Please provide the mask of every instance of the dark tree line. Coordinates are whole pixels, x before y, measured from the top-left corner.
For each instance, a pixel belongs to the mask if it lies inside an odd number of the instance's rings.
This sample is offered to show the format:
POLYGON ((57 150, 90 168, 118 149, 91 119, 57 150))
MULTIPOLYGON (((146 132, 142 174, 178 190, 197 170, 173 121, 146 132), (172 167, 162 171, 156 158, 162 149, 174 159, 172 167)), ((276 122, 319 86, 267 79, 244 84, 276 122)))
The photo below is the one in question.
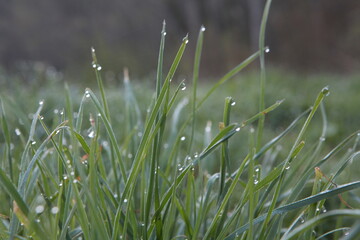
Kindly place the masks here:
MULTIPOLYGON (((206 28, 203 68, 205 74, 219 74, 240 61, 256 49, 260 21, 265 0, 106 0, 99 1, 91 0, 71 0, 53 1, 35 0, 29 1, 7 0, 0 2, 0 64, 7 69, 15 69, 19 62, 28 61, 40 61, 54 66, 58 69, 73 72, 88 68, 90 60, 90 47, 94 46, 97 50, 100 60, 107 69, 116 72, 121 72, 124 66, 128 66, 132 72, 136 72, 140 75, 148 73, 155 69, 162 19, 167 21, 167 33, 166 52, 168 61, 173 56, 183 36, 189 33, 190 39, 189 49, 194 50, 197 33, 203 23, 206 28)), ((294 68, 300 70, 317 71, 321 70, 345 72, 358 71, 360 64, 360 2, 356 0, 273 0, 267 31, 266 43, 271 47, 270 64, 294 68)), ((191 69, 193 53, 188 50, 182 67, 191 69)))

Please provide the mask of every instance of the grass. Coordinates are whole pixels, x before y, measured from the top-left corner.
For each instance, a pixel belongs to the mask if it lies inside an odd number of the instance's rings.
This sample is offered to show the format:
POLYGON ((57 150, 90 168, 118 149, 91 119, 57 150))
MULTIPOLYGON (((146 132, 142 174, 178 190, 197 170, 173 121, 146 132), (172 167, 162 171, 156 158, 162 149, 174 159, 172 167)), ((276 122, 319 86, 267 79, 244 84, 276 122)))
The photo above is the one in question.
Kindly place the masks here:
POLYGON ((359 131, 338 134, 330 141, 325 139, 332 130, 327 115, 336 106, 337 98, 328 108, 326 101, 332 98, 327 87, 318 87, 310 102, 297 100, 302 97, 292 92, 271 91, 272 87, 277 90, 285 83, 272 81, 273 85, 265 83, 281 73, 276 71, 265 75, 264 50, 266 17, 263 18, 259 51, 250 56, 210 86, 202 87, 198 81, 201 63, 201 54, 205 28, 200 29, 195 53, 193 81, 190 87, 174 80, 177 67, 186 48, 188 37, 184 38, 167 74, 162 73, 165 37, 165 22, 162 30, 155 90, 133 85, 125 69, 124 76, 124 89, 113 91, 103 83, 101 69, 94 49, 92 55, 98 91, 94 92, 88 88, 79 96, 72 86, 65 86, 65 94, 59 95, 59 89, 49 89, 35 107, 31 96, 14 91, 15 99, 7 94, 2 94, 1 102, 2 156, 0 172, 1 199, 0 214, 0 239, 7 239, 339 239, 355 239, 359 234, 359 199, 355 194, 360 185, 356 169, 352 169, 359 157, 359 131), (244 75, 249 79, 228 84, 238 73, 260 57, 261 61, 261 87, 253 82, 259 77, 251 73, 244 75), (221 97, 223 92, 237 97, 237 89, 242 89, 248 98, 236 103, 233 97, 221 97), (220 124, 212 127, 210 120, 220 124), (265 90, 276 93, 269 96, 265 90), (260 111, 257 104, 260 100, 260 111))

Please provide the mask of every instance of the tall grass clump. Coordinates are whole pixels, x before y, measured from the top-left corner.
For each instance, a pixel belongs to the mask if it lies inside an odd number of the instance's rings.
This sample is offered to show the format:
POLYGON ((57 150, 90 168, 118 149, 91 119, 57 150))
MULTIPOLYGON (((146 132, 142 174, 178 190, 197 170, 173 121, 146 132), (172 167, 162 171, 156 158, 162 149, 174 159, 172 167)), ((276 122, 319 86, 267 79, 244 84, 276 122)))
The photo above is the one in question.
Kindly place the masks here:
POLYGON ((207 93, 200 96, 197 91, 201 62, 201 57, 205 28, 200 28, 195 52, 193 78, 191 86, 186 86, 184 81, 177 83, 173 80, 188 42, 188 36, 184 37, 169 69, 165 75, 163 67, 166 31, 165 22, 162 27, 155 90, 144 114, 133 89, 128 70, 124 70, 124 89, 118 92, 123 94, 124 104, 111 106, 101 75, 101 67, 96 57, 95 49, 91 50, 94 70, 98 86, 98 94, 87 88, 77 105, 69 86, 65 86, 65 107, 53 117, 43 118, 43 112, 46 101, 41 100, 30 122, 21 108, 7 98, 1 100, 1 128, 2 132, 0 180, 1 192, 0 239, 236 239, 357 239, 360 231, 360 209, 356 209, 360 200, 354 193, 360 186, 360 180, 352 179, 343 174, 351 172, 351 166, 359 157, 359 130, 353 133, 325 152, 327 121, 324 101, 329 94, 328 86, 320 89, 311 106, 297 117, 276 136, 272 136, 266 142, 262 132, 266 129, 266 118, 271 118, 272 111, 281 111, 282 99, 270 104, 265 103, 265 28, 271 0, 267 2, 261 27, 259 50, 236 66, 213 84, 207 93), (224 101, 223 118, 219 120, 218 128, 197 120, 199 110, 221 86, 259 57, 260 63, 259 111, 236 121, 231 118, 237 96, 215 100, 224 101), (307 137, 312 128, 312 121, 321 121, 323 127, 317 141, 307 143, 307 137), (15 118, 22 123, 20 128, 11 119, 15 118), (123 121, 113 117, 121 112, 123 121), (237 148, 246 150, 240 154, 237 148))

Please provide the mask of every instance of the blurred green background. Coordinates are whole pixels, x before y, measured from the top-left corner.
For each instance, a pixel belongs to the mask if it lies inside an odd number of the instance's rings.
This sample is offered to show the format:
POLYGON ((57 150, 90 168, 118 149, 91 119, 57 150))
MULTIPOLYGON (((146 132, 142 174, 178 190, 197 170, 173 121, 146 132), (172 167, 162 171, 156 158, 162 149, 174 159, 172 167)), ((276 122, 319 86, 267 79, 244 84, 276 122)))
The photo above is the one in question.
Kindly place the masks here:
MULTIPOLYGON (((52 67, 69 77, 74 77, 79 81, 90 76, 90 47, 94 45, 105 73, 108 79, 117 79, 125 65, 136 78, 144 78, 153 77, 156 63, 162 20, 166 19, 167 29, 166 55, 169 63, 183 37, 189 32, 190 44, 180 69, 190 74, 197 33, 202 23, 206 28, 201 76, 206 79, 220 75, 257 49, 260 21, 265 1, 261 0, 125 0, 118 1, 114 0, 81 0, 45 1, 41 0, 23 1, 0 1, 0 64, 4 71, 17 72, 26 70, 35 62, 35 67, 40 68, 44 65, 52 67)), ((266 44, 271 48, 271 54, 266 57, 269 65, 307 73, 332 72, 347 74, 358 71, 360 64, 360 2, 356 0, 306 0, 300 1, 289 0, 272 2, 267 29, 266 44)), ((29 81, 32 76, 24 76, 25 81, 29 81)))

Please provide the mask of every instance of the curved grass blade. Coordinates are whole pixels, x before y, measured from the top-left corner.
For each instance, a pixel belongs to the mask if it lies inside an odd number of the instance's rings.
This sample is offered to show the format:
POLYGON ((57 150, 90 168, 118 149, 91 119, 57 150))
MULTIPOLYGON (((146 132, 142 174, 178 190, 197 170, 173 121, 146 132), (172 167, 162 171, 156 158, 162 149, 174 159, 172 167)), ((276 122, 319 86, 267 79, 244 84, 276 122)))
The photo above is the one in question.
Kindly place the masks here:
POLYGON ((204 26, 201 26, 198 36, 195 53, 193 71, 193 82, 192 91, 193 89, 192 98, 192 119, 191 132, 189 144, 189 148, 188 152, 191 152, 193 144, 192 145, 195 131, 196 112, 196 108, 197 88, 197 82, 198 84, 200 66, 201 56, 202 51, 204 34, 205 28, 204 26))
MULTIPOLYGON (((298 208, 304 207, 322 200, 327 199, 331 197, 336 196, 341 193, 349 191, 355 189, 360 188, 360 181, 355 181, 357 182, 354 182, 338 186, 338 187, 333 189, 321 192, 315 195, 309 197, 278 208, 274 209, 271 214, 271 217, 276 215, 283 214, 298 208)), ((235 239, 236 236, 241 234, 246 231, 249 227, 249 224, 246 224, 236 230, 224 239, 228 240, 235 239)), ((255 219, 254 220, 254 225, 262 222, 266 219, 267 213, 266 213, 255 219)), ((353 210, 348 210, 351 211, 353 210)))
POLYGON ((360 210, 358 209, 351 209, 353 210, 346 209, 342 209, 340 210, 333 210, 323 214, 317 216, 311 219, 310 219, 289 233, 289 234, 282 236, 281 240, 290 239, 294 239, 295 236, 315 226, 323 220, 330 217, 345 216, 347 216, 360 217, 360 210))
MULTIPOLYGON (((265 49, 265 39, 266 27, 271 4, 272 0, 267 0, 264 9, 260 27, 259 38, 259 47, 260 57, 259 55, 260 63, 260 85, 259 106, 259 111, 262 111, 265 107, 265 91, 266 79, 265 58, 265 51, 268 51, 268 49, 265 49)), ((258 123, 257 147, 257 150, 260 149, 262 139, 264 123, 265 121, 265 116, 261 116, 258 123)))

